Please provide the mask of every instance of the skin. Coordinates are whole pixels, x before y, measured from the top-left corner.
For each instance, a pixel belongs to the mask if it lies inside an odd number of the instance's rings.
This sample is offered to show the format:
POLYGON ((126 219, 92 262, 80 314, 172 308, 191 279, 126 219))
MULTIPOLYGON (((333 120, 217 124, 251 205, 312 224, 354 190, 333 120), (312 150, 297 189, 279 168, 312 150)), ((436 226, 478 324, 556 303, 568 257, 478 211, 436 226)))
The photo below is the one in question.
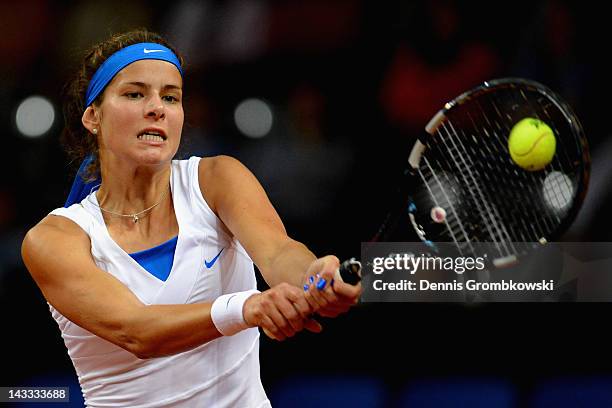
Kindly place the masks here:
MULTIPOLYGON (((108 231, 120 247, 129 253, 159 245, 178 234, 178 226, 169 189, 170 164, 179 146, 184 118, 182 102, 182 79, 175 66, 164 61, 142 60, 131 64, 118 73, 105 90, 100 104, 87 107, 82 118, 83 126, 98 137, 103 182, 97 194, 100 205, 109 210, 124 214, 135 213, 160 202, 137 223, 127 218, 103 214, 108 231), (160 132, 165 136, 163 142, 142 140, 137 137, 146 129, 160 132)), ((344 312, 356 303, 361 292, 361 285, 352 286, 336 280, 333 286, 329 284, 339 263, 335 256, 317 258, 304 245, 290 238, 259 182, 239 161, 226 156, 201 159, 199 170, 199 183, 204 198, 222 222, 226 231, 240 241, 262 273, 271 289, 250 297, 244 304, 243 315, 249 327, 259 326, 272 339, 283 340, 304 329, 317 332, 322 328, 311 316, 315 314, 332 317, 344 312), (326 280, 325 289, 319 290, 312 284, 306 292, 301 287, 317 274, 326 280)), ((143 358, 175 354, 198 346, 220 336, 210 317, 211 303, 167 305, 145 305, 115 277, 97 267, 91 255, 91 243, 87 234, 68 218, 48 215, 27 233, 22 246, 22 254, 25 264, 48 302, 70 320, 89 331, 143 358)))

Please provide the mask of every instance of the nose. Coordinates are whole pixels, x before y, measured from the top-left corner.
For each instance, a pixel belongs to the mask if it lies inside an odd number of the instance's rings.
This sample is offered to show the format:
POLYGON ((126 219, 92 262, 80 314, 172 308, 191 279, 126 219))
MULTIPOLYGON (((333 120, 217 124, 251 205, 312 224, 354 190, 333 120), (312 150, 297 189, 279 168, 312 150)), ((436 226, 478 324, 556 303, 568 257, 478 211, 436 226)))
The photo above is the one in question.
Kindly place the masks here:
POLYGON ((156 96, 151 98, 148 102, 146 106, 145 116, 157 119, 161 119, 165 117, 165 108, 160 96, 156 96))

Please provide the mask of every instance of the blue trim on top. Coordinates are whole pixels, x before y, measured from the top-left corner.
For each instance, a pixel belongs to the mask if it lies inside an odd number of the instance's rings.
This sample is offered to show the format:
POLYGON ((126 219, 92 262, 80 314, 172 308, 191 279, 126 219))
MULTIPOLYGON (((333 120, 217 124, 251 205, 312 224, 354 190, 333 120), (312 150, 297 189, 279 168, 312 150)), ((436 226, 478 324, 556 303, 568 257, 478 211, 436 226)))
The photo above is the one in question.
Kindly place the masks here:
POLYGON ((178 240, 178 236, 177 236, 157 246, 141 251, 129 254, 137 263, 154 276, 162 281, 166 281, 171 271, 178 240))

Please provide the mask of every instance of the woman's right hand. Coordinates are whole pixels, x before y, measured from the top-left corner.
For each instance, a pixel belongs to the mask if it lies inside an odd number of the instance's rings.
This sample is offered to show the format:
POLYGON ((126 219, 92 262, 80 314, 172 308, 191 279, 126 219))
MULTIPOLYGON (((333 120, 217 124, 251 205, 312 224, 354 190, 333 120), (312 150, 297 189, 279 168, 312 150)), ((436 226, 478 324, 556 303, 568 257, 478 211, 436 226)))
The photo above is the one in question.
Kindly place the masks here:
POLYGON ((322 326, 315 320, 309 317, 315 312, 306 300, 303 291, 296 287, 287 283, 282 283, 248 298, 243 307, 243 315, 247 324, 252 327, 259 326, 269 338, 281 341, 292 336, 304 329, 317 333, 321 332, 322 326))

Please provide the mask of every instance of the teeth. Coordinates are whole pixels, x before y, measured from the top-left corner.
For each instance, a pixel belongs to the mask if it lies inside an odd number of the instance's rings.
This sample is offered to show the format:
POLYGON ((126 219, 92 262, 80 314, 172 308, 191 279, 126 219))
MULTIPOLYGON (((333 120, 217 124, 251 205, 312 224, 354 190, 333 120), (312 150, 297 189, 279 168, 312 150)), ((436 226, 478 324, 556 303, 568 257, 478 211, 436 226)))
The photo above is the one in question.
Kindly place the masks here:
POLYGON ((160 142, 164 140, 163 137, 158 134, 148 133, 148 132, 143 134, 138 136, 138 137, 140 140, 149 141, 158 141, 160 142))

